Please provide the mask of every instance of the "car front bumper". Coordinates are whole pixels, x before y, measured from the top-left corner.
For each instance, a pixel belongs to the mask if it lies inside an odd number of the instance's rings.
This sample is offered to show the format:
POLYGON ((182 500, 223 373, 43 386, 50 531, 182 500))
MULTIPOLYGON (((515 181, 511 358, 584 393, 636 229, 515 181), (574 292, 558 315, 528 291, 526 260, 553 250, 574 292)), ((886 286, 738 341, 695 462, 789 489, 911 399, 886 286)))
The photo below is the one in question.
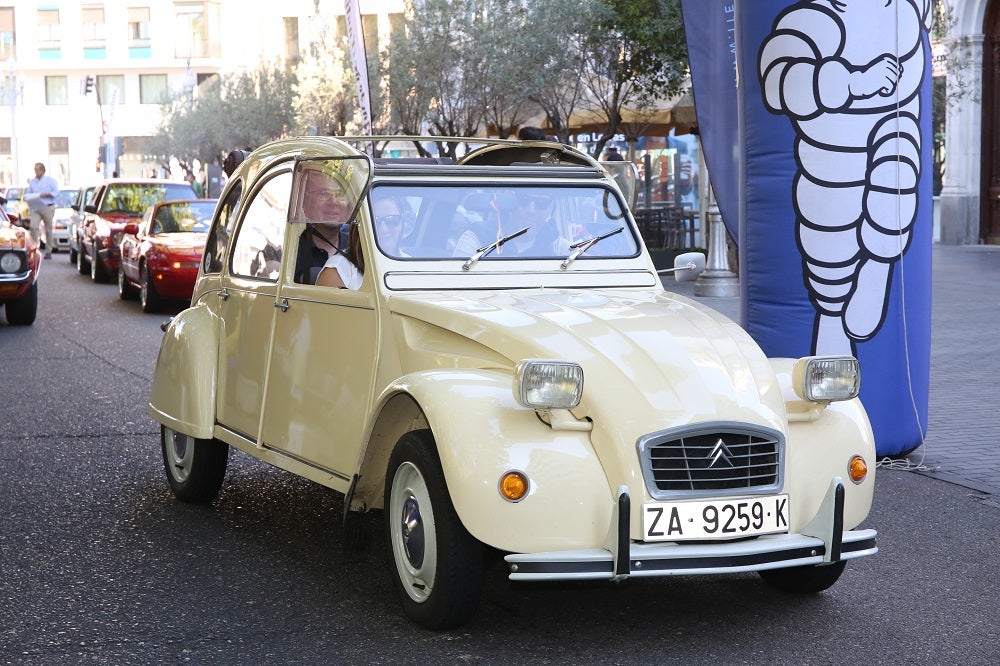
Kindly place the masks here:
POLYGON ((767 535, 745 540, 723 542, 659 543, 633 542, 629 537, 630 501, 626 487, 620 488, 612 533, 618 534, 614 549, 594 548, 575 550, 508 554, 505 558, 509 568, 509 578, 514 581, 621 580, 630 577, 724 574, 826 564, 877 554, 876 529, 843 531, 844 489, 841 480, 835 477, 831 482, 822 506, 814 519, 799 533, 767 535))

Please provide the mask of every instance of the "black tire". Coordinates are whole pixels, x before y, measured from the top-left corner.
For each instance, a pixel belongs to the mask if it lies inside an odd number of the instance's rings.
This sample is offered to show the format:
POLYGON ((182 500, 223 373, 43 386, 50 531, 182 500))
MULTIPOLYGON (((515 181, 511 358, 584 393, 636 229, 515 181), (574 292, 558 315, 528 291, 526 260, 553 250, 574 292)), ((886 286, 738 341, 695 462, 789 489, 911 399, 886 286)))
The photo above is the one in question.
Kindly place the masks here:
POLYGON ((69 247, 69 262, 74 265, 77 261, 78 253, 76 249, 69 247))
POLYGON ((31 325, 35 321, 37 310, 37 282, 35 282, 23 296, 16 300, 8 301, 5 306, 6 310, 6 317, 9 324, 16 326, 31 325))
POLYGON ((154 284, 145 264, 140 266, 140 282, 141 286, 139 294, 139 299, 144 313, 154 313, 160 310, 162 302, 157 292, 154 284))
POLYGON ((212 439, 196 439, 178 432, 166 426, 161 425, 161 444, 164 465, 168 482, 174 495, 181 501, 192 503, 209 503, 216 497, 223 482, 227 466, 229 446, 223 442, 212 439))
POLYGON ((484 546, 470 535, 460 521, 451 502, 433 439, 428 430, 406 433, 396 445, 388 463, 384 495, 384 517, 392 578, 405 612, 415 623, 430 629, 447 629, 467 623, 478 609, 482 595, 484 575, 484 546))
POLYGON ((129 300, 133 298, 136 293, 134 288, 128 282, 125 277, 123 269, 120 266, 118 273, 118 292, 120 300, 129 300))
POLYGON ((89 268, 86 263, 86 254, 83 247, 81 242, 77 255, 77 267, 79 274, 83 275, 87 275, 89 271, 89 268))
POLYGON ((846 561, 843 560, 829 565, 809 566, 759 571, 761 578, 769 585, 786 592, 801 594, 811 594, 823 591, 835 584, 845 569, 846 561))

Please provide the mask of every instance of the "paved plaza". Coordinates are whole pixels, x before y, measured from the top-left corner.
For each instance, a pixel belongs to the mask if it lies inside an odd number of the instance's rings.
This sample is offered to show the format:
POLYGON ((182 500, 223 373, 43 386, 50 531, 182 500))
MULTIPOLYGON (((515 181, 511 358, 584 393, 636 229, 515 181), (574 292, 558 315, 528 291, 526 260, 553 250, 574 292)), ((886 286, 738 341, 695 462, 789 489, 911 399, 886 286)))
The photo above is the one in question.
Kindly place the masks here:
MULTIPOLYGON (((936 244, 933 249, 932 326, 928 428, 924 443, 905 458, 881 461, 880 466, 911 470, 988 494, 1000 496, 1000 329, 1000 246, 956 246, 936 244)), ((689 296, 739 321, 739 298, 698 297, 693 295, 694 282, 678 283, 668 277, 663 282, 667 289, 689 296)))

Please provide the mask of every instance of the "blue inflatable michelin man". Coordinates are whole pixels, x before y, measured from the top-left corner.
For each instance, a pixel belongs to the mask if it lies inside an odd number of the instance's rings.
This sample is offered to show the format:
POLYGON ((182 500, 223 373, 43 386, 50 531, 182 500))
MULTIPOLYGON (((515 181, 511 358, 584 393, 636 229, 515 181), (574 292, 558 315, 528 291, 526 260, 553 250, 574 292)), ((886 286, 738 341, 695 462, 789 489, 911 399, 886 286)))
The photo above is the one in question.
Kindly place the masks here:
MULTIPOLYGON (((925 433, 929 376, 932 194, 930 172, 930 45, 931 0, 808 0, 789 2, 736 0, 733 17, 739 81, 735 93, 739 116, 740 171, 738 175, 740 275, 743 292, 742 324, 770 356, 854 355, 862 362, 862 398, 872 423, 879 455, 901 454, 921 445, 925 433)), ((685 4, 685 22, 690 23, 690 2, 685 4)))

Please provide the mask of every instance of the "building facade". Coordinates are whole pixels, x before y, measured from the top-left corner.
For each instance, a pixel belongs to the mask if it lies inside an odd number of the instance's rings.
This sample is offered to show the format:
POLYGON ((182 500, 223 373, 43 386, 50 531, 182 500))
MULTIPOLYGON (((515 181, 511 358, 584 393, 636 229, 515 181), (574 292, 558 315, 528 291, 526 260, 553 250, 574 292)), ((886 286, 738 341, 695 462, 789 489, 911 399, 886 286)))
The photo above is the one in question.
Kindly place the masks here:
MULTIPOLYGON (((197 86, 210 77, 233 70, 255 67, 262 59, 293 65, 323 30, 344 31, 344 2, 340 0, 147 0, 66 0, 0 2, 0 185, 23 184, 32 174, 31 165, 41 161, 62 185, 83 185, 113 174, 132 177, 164 175, 164 156, 152 154, 151 141, 162 121, 162 104, 174 95, 197 95, 197 86)), ((402 11, 402 0, 359 0, 366 41, 374 45, 387 38, 391 14, 395 21, 402 11)))
POLYGON ((940 228, 939 241, 946 244, 1000 244, 1000 83, 1000 0, 941 0, 948 15, 948 33, 941 46, 956 56, 948 59, 943 75, 950 95, 945 119, 944 170, 939 202, 940 228))

